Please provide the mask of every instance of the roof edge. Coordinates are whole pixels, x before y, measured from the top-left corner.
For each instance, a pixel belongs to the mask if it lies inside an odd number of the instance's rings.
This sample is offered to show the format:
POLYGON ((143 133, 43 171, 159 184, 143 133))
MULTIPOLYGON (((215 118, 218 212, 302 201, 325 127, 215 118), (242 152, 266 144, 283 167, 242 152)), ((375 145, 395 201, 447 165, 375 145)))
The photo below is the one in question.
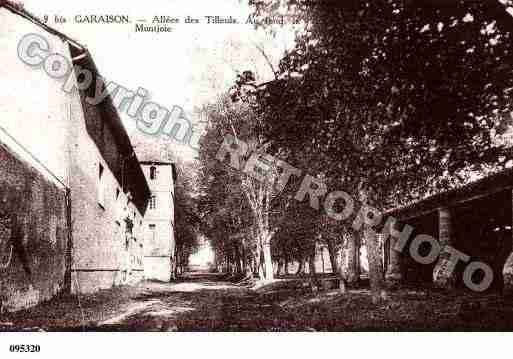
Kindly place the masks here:
POLYGON ((0 0, 0 8, 3 7, 15 14, 22 17, 36 25, 40 27, 46 31, 70 43, 74 46, 82 50, 87 51, 87 47, 74 39, 54 28, 42 22, 38 17, 34 15, 24 8, 23 4, 18 4, 8 0, 0 0))

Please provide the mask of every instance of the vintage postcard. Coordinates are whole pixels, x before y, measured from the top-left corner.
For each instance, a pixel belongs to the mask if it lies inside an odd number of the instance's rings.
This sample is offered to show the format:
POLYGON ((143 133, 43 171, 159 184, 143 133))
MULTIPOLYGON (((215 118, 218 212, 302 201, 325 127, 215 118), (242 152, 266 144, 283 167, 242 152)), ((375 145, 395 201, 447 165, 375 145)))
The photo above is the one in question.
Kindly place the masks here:
MULTIPOLYGON (((0 0, 0 354, 17 356, 65 355, 45 340, 80 333, 82 339, 104 332, 138 332, 137 340, 153 340, 147 332, 160 332, 159 339, 171 346, 182 332, 288 332, 290 348, 305 343, 291 331, 310 337, 320 331, 333 342, 353 337, 350 332, 510 332, 513 326, 513 0, 167 0, 129 1, 0 0)), ((95 351, 95 345, 80 345, 79 352, 95 351)))

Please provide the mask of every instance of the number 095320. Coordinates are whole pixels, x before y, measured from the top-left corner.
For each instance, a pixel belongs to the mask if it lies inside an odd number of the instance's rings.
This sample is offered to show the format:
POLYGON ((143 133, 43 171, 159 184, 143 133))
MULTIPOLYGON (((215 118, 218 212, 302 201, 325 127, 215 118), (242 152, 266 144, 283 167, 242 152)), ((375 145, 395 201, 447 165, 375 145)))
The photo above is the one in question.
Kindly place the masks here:
POLYGON ((23 344, 19 345, 10 345, 9 350, 11 352, 16 352, 20 353, 27 352, 25 353, 36 352, 40 352, 40 346, 38 345, 23 344))

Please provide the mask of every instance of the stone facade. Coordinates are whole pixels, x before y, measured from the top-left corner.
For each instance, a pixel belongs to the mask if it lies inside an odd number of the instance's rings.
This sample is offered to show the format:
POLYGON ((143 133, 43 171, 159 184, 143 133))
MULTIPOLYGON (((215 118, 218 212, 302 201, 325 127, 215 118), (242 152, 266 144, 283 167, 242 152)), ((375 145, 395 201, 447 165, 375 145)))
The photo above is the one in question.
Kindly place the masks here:
POLYGON ((26 308, 51 298, 66 287, 65 281, 67 245, 66 177, 68 161, 67 152, 67 125, 66 106, 69 102, 69 97, 60 95, 60 82, 51 79, 44 71, 36 71, 20 61, 17 55, 17 44, 25 34, 32 33, 44 36, 55 50, 66 52, 67 46, 59 37, 48 35, 42 28, 0 6, 0 51, 2 55, 0 98, 0 111, 2 115, 0 123, 0 236, 0 299, 3 310, 11 311, 26 308), (30 154, 37 154, 37 159, 30 154))
POLYGON ((73 232, 73 290, 81 292, 91 292, 101 288, 108 288, 114 285, 133 283, 143 278, 143 239, 142 230, 143 213, 130 198, 127 189, 130 183, 121 184, 132 180, 121 168, 129 157, 118 143, 115 136, 115 132, 105 119, 103 111, 97 106, 92 106, 78 98, 73 103, 72 117, 71 152, 72 158, 70 182, 72 200, 73 232), (99 174, 102 169, 101 180, 99 174))
MULTIPOLYGON (((38 34, 46 39, 52 52, 59 53, 71 62, 76 50, 65 36, 42 26, 28 14, 21 14, 0 6, 0 48, 3 64, 0 70, 2 80, 0 110, 2 117, 0 124, 0 200, 2 200, 0 232, 0 265, 8 262, 11 238, 21 238, 7 269, 0 269, 1 299, 6 309, 13 310, 32 305, 49 298, 59 291, 92 292, 115 285, 134 283, 144 278, 143 261, 143 221, 149 189, 132 147, 110 97, 97 106, 85 104, 83 92, 76 91, 69 93, 62 90, 64 80, 53 79, 41 68, 28 66, 18 58, 17 45, 26 34, 38 34)), ((91 69, 96 76, 97 70, 89 54, 80 58, 80 66, 91 69)))
POLYGON ((61 291, 65 285, 66 255, 67 241, 66 190, 61 186, 55 184, 15 154, 13 149, 1 144, 0 149, 0 312, 23 309, 49 299, 61 291))
POLYGON ((150 187, 152 197, 149 202, 144 222, 144 229, 146 234, 144 260, 145 278, 150 279, 169 281, 173 276, 175 243, 174 230, 174 192, 175 172, 173 163, 145 161, 141 163, 146 179, 150 187))

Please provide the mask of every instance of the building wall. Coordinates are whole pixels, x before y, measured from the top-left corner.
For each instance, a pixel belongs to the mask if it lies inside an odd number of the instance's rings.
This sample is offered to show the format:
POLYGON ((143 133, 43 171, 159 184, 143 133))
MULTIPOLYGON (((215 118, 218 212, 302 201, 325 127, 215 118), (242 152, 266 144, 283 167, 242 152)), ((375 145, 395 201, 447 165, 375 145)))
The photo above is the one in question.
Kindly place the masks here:
MULTIPOLYGON (((42 68, 29 67, 18 58, 17 49, 19 41, 27 34, 33 33, 43 36, 54 51, 64 54, 68 52, 66 44, 59 38, 48 33, 39 27, 4 8, 0 6, 0 52, 2 59, 2 66, 0 66, 0 77, 2 84, 0 88, 0 126, 22 143, 32 153, 37 154, 38 158, 60 179, 64 180, 67 175, 67 143, 68 107, 71 96, 61 90, 62 82, 49 77, 42 68)), ((21 153, 24 159, 38 170, 40 165, 34 162, 33 158, 21 153)))
POLYGON ((152 165, 144 164, 142 168, 152 193, 156 198, 156 206, 154 209, 149 206, 146 212, 144 224, 144 228, 146 233, 145 240, 144 260, 145 276, 148 279, 155 279, 164 281, 168 281, 172 275, 173 262, 171 258, 174 254, 175 245, 174 230, 174 191, 173 168, 170 164, 155 165, 156 171, 156 179, 150 179, 150 169, 152 165), (150 229, 150 225, 155 225, 155 235, 150 229))
MULTIPOLYGON (((113 158, 118 160, 120 167, 124 158, 115 139, 113 131, 102 117, 102 112, 98 106, 91 106, 78 97, 74 97, 72 103, 72 126, 70 138, 72 159, 70 184, 72 191, 73 241, 73 279, 72 283, 74 291, 85 293, 122 284, 131 284, 143 279, 143 236, 142 227, 143 216, 124 192, 113 171, 120 171, 119 167, 112 169, 113 158), (99 172, 100 165, 104 168, 102 177, 104 198, 103 206, 99 200, 99 191, 100 187, 99 172), (127 219, 133 223, 132 233, 127 233, 127 219), (98 132, 101 133, 101 141, 98 141, 98 132), (108 154, 109 159, 104 158, 103 154, 108 154)), ((127 176, 124 181, 130 181, 127 176)))
MULTIPOLYGON (((118 180, 120 168, 115 166, 121 159, 113 131, 105 126, 99 109, 95 107, 83 108, 80 95, 76 92, 69 94, 62 90, 63 80, 56 80, 47 75, 42 68, 29 67, 17 58, 17 45, 24 35, 34 33, 42 35, 48 42, 52 51, 71 59, 68 45, 58 37, 50 34, 38 26, 4 8, 0 8, 0 52, 2 56, 0 96, 0 141, 14 148, 19 160, 16 168, 23 168, 9 174, 3 169, 16 167, 3 161, 0 165, 0 177, 3 193, 15 192, 20 203, 21 218, 29 223, 23 241, 31 250, 28 261, 34 277, 30 283, 23 276, 16 258, 8 271, 0 270, 2 287, 0 291, 8 308, 16 308, 34 304, 51 296, 63 285, 64 247, 61 233, 56 237, 46 233, 47 228, 63 230, 62 198, 55 188, 67 186, 71 192, 72 238, 72 291, 91 292, 116 285, 133 283, 143 278, 143 216, 123 192, 118 180), (98 175, 100 162, 104 166, 105 204, 103 208, 98 205, 98 175), (97 141, 93 141, 89 124, 100 124, 104 127, 101 152, 97 141), (134 223, 133 234, 126 236, 126 217, 134 223), (11 187, 18 182, 21 187, 11 187), (36 154, 37 161, 29 153, 36 154)), ((0 242, 11 233, 4 226, 0 242)), ((5 250, 1 249, 0 256, 5 260, 5 250)))
POLYGON ((66 194, 65 188, 50 181, 29 164, 16 155, 14 149, 9 149, 0 143, 0 307, 0 311, 13 311, 29 307, 54 296, 63 289, 65 277, 67 239, 66 194))
POLYGON ((0 8, 0 52, 2 57, 0 99, 0 202, 0 299, 2 310, 12 311, 28 307, 49 299, 63 288, 65 279, 67 236, 65 186, 69 162, 67 154, 67 138, 68 114, 66 110, 70 97, 60 90, 62 83, 49 77, 43 70, 29 67, 18 58, 17 51, 18 43, 24 35, 31 33, 43 35, 55 51, 66 51, 67 46, 61 39, 47 33, 37 26, 4 8, 0 8))

